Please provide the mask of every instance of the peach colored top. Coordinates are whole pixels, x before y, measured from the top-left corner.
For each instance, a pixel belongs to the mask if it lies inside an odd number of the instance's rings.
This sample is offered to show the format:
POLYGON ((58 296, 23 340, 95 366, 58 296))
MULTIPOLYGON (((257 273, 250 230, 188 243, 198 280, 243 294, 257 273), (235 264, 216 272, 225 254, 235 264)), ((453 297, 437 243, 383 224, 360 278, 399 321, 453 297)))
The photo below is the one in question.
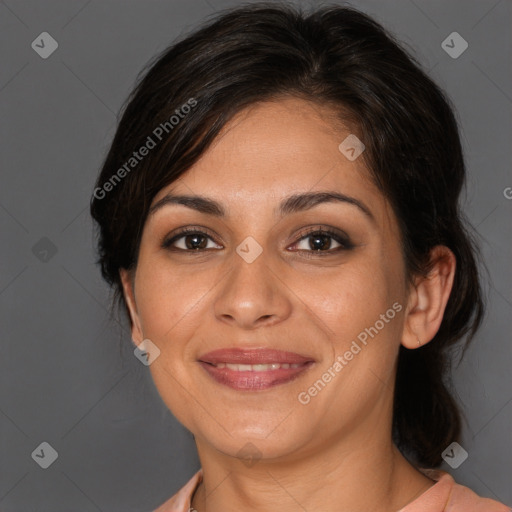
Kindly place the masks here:
MULTIPOLYGON (((439 470, 420 469, 425 475, 437 482, 416 499, 397 512, 512 512, 511 508, 497 501, 480 497, 467 487, 457 484, 449 473, 439 470)), ((152 512, 194 512, 191 508, 191 499, 194 492, 202 480, 202 470, 200 469, 174 496, 152 512)))

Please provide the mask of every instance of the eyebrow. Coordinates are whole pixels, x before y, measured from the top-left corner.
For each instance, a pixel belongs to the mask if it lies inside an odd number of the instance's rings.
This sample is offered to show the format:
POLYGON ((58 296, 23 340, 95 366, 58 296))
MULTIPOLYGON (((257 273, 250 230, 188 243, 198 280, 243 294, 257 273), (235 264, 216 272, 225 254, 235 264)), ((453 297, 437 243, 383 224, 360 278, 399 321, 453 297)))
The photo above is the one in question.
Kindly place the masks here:
MULTIPOLYGON (((311 192, 291 195, 282 201, 274 212, 281 217, 287 215, 297 212, 308 210, 320 204, 327 203, 339 202, 351 205, 356 207, 370 219, 375 222, 375 218, 370 210, 364 203, 357 199, 337 192, 327 191, 321 192, 311 192)), ((226 211, 222 205, 215 200, 206 197, 194 195, 181 195, 167 194, 150 208, 149 215, 153 215, 158 210, 165 206, 170 205, 178 204, 197 211, 204 214, 211 215, 221 218, 226 217, 226 211)))

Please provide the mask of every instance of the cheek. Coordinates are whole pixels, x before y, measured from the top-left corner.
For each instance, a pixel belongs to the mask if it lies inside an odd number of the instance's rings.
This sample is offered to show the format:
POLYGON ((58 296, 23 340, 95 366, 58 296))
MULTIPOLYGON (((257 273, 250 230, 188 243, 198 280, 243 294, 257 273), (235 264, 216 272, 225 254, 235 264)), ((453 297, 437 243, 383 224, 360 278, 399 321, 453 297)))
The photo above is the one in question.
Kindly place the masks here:
POLYGON ((201 306, 202 302, 214 285, 216 280, 214 275, 210 274, 192 272, 188 269, 172 268, 159 260, 161 258, 156 258, 152 261, 140 261, 137 273, 135 288, 138 308, 145 335, 149 338, 153 337, 165 345, 170 338, 179 341, 175 331, 181 332, 180 337, 187 337, 187 326, 193 328, 198 326, 196 319, 201 306))
POLYGON ((194 428, 194 413, 190 406, 191 390, 195 390, 195 384, 193 379, 194 363, 190 354, 190 345, 201 324, 200 313, 201 299, 207 293, 208 283, 205 278, 199 279, 197 275, 188 275, 176 270, 172 270, 167 266, 156 261, 147 262, 140 258, 135 285, 138 309, 144 336, 156 344, 160 351, 160 355, 149 367, 154 384, 162 400, 180 422, 189 428, 194 428))
MULTIPOLYGON (((391 378, 400 340, 403 321, 404 300, 400 257, 388 251, 386 258, 379 257, 380 251, 373 253, 369 252, 355 264, 342 267, 329 278, 321 281, 309 298, 308 306, 328 329, 331 348, 329 357, 319 369, 319 373, 325 371, 336 361, 341 361, 343 378, 337 379, 332 389, 333 394, 337 394, 333 388, 352 388, 372 394, 377 388, 373 389, 372 382, 377 386, 391 378)), ((348 397, 335 399, 346 402, 348 397)))
POLYGON ((294 288, 299 290, 300 298, 315 315, 321 319, 326 332, 334 339, 343 340, 354 337, 362 330, 374 324, 393 304, 401 298, 400 289, 397 285, 397 280, 388 274, 389 269, 378 265, 373 261, 361 261, 359 265, 340 267, 337 271, 316 280, 302 278, 295 280, 294 288))

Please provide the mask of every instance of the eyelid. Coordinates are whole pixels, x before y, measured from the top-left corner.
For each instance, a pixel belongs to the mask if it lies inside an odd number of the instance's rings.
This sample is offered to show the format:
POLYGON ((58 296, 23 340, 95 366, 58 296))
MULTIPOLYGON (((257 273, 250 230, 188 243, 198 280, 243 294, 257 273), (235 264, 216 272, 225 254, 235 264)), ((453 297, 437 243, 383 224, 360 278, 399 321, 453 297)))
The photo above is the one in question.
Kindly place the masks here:
POLYGON ((300 229, 293 238, 298 237, 294 244, 313 234, 320 233, 329 236, 333 238, 338 238, 342 241, 339 242, 347 246, 353 246, 353 245, 349 236, 346 232, 340 229, 333 226, 321 225, 311 225, 300 229))

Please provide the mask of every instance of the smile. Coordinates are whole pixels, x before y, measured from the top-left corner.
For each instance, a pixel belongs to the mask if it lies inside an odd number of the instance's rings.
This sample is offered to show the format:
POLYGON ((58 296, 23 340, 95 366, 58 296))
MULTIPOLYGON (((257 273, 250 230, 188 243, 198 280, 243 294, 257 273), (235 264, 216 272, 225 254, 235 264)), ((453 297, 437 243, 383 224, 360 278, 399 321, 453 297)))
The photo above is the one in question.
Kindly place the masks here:
POLYGON ((224 363, 221 363, 214 365, 217 368, 227 368, 234 371, 248 371, 257 372, 283 369, 298 368, 302 366, 302 364, 296 363, 291 364, 289 363, 279 363, 257 364, 252 365, 250 364, 238 364, 224 363))
POLYGON ((258 349, 246 349, 232 348, 230 349, 220 349, 200 356, 198 361, 209 377, 218 383, 236 390, 253 391, 263 390, 293 381, 300 376, 314 364, 314 359, 308 356, 266 348, 258 349))

